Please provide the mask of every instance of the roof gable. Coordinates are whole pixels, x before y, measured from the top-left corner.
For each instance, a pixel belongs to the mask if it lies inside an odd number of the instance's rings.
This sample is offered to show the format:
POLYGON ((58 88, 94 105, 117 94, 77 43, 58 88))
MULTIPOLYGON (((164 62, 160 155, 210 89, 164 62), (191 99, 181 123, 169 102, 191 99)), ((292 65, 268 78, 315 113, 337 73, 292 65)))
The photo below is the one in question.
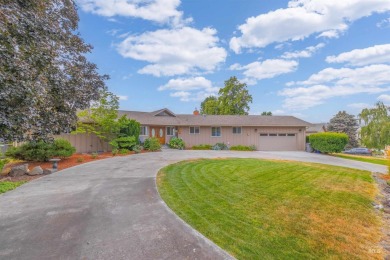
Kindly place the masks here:
POLYGON ((173 112, 166 108, 165 108, 158 110, 150 113, 154 115, 152 116, 165 116, 176 117, 176 116, 173 112))

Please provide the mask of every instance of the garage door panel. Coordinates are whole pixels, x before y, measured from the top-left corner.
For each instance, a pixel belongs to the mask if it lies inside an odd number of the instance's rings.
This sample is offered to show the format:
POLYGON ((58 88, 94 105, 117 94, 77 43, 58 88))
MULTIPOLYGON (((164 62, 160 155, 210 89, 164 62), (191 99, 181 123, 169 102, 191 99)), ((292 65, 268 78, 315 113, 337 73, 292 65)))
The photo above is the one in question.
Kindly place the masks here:
POLYGON ((298 148, 297 135, 295 134, 260 134, 259 139, 259 149, 257 150, 264 151, 294 151, 299 150, 298 148))

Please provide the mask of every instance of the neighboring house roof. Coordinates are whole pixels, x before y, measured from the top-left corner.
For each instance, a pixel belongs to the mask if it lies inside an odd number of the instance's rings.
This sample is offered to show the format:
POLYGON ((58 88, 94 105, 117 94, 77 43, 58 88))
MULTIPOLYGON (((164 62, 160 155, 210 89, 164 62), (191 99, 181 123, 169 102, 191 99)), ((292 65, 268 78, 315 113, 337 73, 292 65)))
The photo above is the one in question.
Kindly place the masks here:
POLYGON ((327 123, 313 123, 315 124, 311 124, 313 125, 309 127, 306 131, 308 133, 313 133, 326 132, 327 130, 327 123))
POLYGON ((150 112, 126 111, 118 110, 119 116, 125 115, 129 118, 137 120, 143 125, 153 125, 176 126, 269 126, 275 127, 279 126, 288 127, 307 127, 312 125, 307 122, 292 116, 271 116, 249 115, 203 115, 181 114, 174 114, 166 108, 158 111, 150 112))

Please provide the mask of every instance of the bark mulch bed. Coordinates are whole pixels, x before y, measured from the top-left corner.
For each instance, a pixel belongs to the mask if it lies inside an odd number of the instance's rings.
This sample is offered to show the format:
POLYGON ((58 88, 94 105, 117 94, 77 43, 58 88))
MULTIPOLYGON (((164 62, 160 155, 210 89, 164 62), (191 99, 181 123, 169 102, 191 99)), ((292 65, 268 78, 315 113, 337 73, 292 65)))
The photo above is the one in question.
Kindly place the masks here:
MULTIPOLYGON (((106 152, 104 153, 99 153, 96 158, 91 154, 75 154, 70 157, 65 159, 61 159, 61 160, 58 164, 58 170, 62 170, 68 168, 90 162, 108 158, 114 157, 111 152, 106 152)), ((37 166, 41 166, 41 169, 52 168, 52 162, 17 162, 19 163, 8 164, 3 171, 8 173, 11 167, 27 163, 30 171, 37 166)), ((9 181, 13 182, 24 181, 30 181, 37 178, 41 177, 46 175, 39 175, 33 176, 25 175, 17 177, 11 177, 7 175, 0 175, 0 181, 9 181)), ((114 156, 127 156, 135 153, 131 151, 127 154, 118 154, 114 156)), ((148 151, 142 151, 143 153, 148 151)))

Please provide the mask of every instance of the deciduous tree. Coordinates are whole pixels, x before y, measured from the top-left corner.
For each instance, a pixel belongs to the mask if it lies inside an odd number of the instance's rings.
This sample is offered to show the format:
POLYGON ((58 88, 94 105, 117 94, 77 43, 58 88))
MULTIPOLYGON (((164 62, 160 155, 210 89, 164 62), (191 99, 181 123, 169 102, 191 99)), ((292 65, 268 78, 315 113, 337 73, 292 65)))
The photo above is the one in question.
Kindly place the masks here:
POLYGON ((110 92, 106 91, 100 93, 101 97, 98 102, 93 102, 89 108, 78 112, 77 114, 79 119, 77 123, 77 129, 71 133, 75 134, 82 133, 90 134, 94 134, 100 139, 102 146, 104 142, 109 142, 116 138, 120 131, 120 125, 117 120, 118 118, 119 98, 110 92))
POLYGON ((34 139, 44 139, 53 134, 61 132, 68 132, 77 121, 76 110, 88 108, 91 101, 99 99, 99 91, 106 89, 104 81, 107 77, 98 74, 96 65, 86 59, 85 54, 91 51, 91 46, 84 43, 77 32, 78 22, 79 20, 74 0, 0 0, 0 139, 7 141, 34 139))
POLYGON ((390 145, 390 107, 386 106, 382 102, 378 102, 374 108, 367 108, 363 109, 359 116, 364 123, 364 125, 361 129, 361 140, 364 145, 371 148, 383 149, 386 145, 390 145))
POLYGON ((218 115, 247 115, 249 110, 249 103, 252 103, 252 96, 250 95, 246 84, 239 82, 236 77, 231 77, 225 81, 225 86, 219 90, 218 97, 211 96, 206 98, 201 104, 201 114, 218 115))
POLYGON ((268 111, 265 111, 260 114, 263 116, 272 116, 272 112, 270 111, 266 112, 268 111))
POLYGON ((218 115, 219 113, 219 102, 217 97, 213 96, 208 96, 201 104, 200 114, 214 115, 218 115))
POLYGON ((219 100, 220 110, 219 114, 224 115, 247 115, 250 108, 248 103, 252 103, 252 96, 250 95, 246 84, 239 82, 236 77, 231 77, 225 82, 225 86, 219 90, 219 100))

